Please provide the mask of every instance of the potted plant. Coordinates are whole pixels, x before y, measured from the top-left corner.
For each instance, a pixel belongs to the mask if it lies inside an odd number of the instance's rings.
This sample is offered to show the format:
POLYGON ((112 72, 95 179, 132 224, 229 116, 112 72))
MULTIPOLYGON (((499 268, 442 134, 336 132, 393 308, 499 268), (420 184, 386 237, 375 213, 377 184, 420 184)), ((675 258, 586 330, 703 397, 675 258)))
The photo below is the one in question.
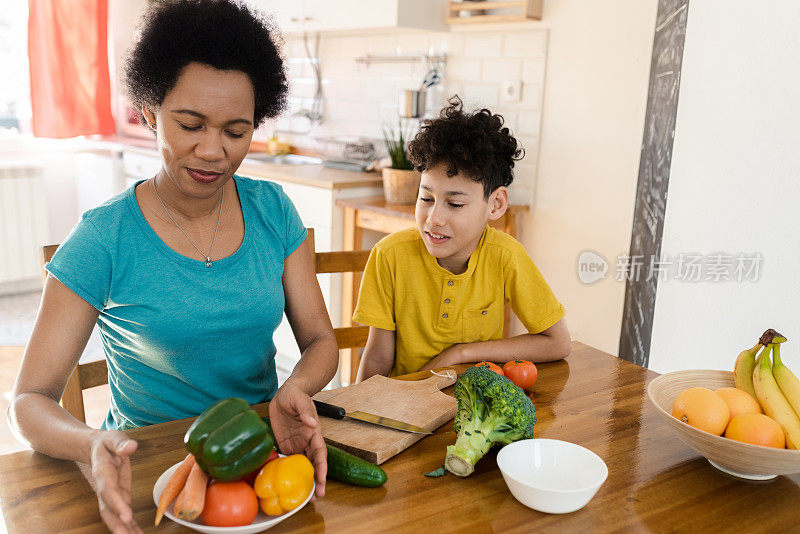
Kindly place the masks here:
POLYGON ((415 203, 418 193, 421 175, 417 172, 408 157, 406 149, 406 140, 411 132, 410 128, 404 130, 401 122, 396 131, 389 127, 384 127, 384 139, 391 162, 391 166, 382 169, 385 197, 387 202, 394 204, 411 204, 415 203))

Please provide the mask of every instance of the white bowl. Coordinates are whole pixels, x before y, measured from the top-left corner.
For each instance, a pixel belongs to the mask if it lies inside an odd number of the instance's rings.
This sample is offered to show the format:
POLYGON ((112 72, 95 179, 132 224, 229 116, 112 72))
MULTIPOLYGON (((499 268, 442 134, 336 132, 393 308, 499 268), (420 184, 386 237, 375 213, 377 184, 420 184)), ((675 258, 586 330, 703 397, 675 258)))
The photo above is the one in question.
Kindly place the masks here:
POLYGON ((608 476, 608 468, 604 461, 592 451, 573 443, 549 439, 526 439, 504 446, 497 455, 497 462, 506 483, 513 496, 523 504, 538 511, 557 514, 573 512, 583 507, 591 500, 608 476))
MULTIPOLYGON (((257 516, 250 525, 231 527, 216 527, 203 524, 200 518, 193 521, 187 521, 180 519, 173 515, 174 502, 167 509, 164 515, 173 521, 193 530, 207 534, 252 534, 264 531, 276 525, 297 512, 308 503, 315 491, 315 483, 307 497, 297 508, 279 516, 270 516, 265 514, 259 509, 257 516)), ((153 499, 156 505, 161 494, 172 475, 179 466, 180 462, 167 469, 157 480, 153 489, 153 499)), ((281 457, 286 456, 281 453, 281 457)))

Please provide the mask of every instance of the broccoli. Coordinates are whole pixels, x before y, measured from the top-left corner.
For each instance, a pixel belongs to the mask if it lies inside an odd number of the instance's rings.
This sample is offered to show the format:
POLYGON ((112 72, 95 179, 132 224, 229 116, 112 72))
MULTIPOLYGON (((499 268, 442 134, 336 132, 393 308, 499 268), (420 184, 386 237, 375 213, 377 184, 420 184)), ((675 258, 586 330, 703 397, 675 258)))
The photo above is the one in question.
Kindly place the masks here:
POLYGON ((474 466, 495 443, 508 444, 521 439, 532 438, 536 419, 535 408, 532 402, 522 390, 505 377, 485 367, 473 367, 466 370, 459 378, 455 385, 454 394, 458 401, 458 411, 454 420, 454 429, 457 434, 456 444, 447 447, 445 466, 448 471, 459 476, 467 476, 474 471, 474 466))

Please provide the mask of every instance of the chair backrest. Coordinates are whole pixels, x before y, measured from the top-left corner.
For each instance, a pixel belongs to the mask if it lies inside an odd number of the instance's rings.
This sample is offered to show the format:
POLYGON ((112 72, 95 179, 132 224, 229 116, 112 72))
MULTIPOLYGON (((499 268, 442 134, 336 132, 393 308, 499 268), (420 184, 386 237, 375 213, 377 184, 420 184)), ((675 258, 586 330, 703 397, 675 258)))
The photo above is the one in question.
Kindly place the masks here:
MULTIPOLYGON (((61 400, 61 404, 65 410, 81 421, 85 422, 85 413, 82 390, 103 385, 108 383, 108 373, 106 361, 101 360, 82 364, 79 363, 68 380, 61 400)), ((341 252, 315 252, 315 269, 317 274, 326 273, 338 273, 359 272, 363 271, 369 255, 369 251, 345 251, 341 252)), ((334 328, 336 339, 340 350, 350 351, 365 346, 369 330, 367 326, 350 326, 334 328)), ((59 245, 40 246, 40 264, 43 284, 48 274, 44 267, 46 263, 50 261, 59 245)), ((308 236, 306 240, 310 249, 315 251, 314 228, 308 228, 308 236)))

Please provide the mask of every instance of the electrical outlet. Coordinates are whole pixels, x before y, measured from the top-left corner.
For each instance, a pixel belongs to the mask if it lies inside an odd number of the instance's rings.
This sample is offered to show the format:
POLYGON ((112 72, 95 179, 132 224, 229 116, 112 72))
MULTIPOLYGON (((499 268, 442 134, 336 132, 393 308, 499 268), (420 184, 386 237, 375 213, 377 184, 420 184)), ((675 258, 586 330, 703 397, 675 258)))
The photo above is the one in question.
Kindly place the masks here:
POLYGON ((522 82, 521 80, 505 80, 502 85, 502 100, 505 102, 518 102, 521 100, 522 82))

